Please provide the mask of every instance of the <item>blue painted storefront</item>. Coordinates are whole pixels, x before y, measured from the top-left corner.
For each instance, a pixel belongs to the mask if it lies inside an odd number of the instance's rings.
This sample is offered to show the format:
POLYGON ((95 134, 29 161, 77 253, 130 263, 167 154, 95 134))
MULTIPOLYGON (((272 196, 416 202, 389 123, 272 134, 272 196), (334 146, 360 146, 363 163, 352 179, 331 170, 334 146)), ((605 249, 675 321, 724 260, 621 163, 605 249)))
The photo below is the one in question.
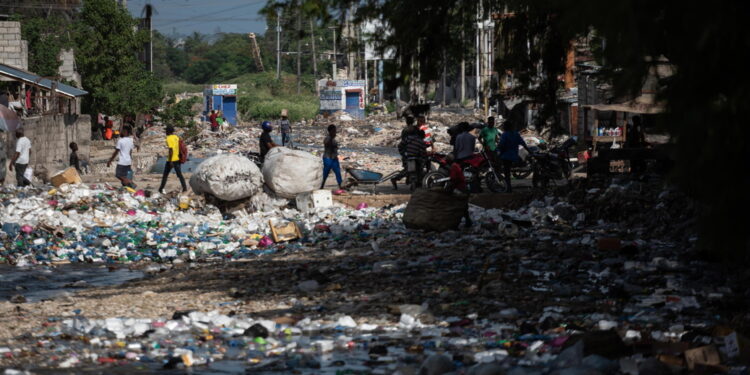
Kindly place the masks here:
POLYGON ((211 110, 217 110, 222 112, 226 121, 232 125, 237 125, 237 85, 221 84, 215 84, 207 87, 204 91, 204 120, 207 121, 211 110))

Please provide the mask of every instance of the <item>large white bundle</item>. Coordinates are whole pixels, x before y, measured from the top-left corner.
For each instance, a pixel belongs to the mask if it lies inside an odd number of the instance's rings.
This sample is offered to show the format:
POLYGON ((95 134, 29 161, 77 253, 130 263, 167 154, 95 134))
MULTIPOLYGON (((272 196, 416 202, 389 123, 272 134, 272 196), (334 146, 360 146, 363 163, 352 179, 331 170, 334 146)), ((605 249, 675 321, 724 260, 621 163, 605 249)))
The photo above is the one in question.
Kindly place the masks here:
POLYGON ((245 157, 236 155, 217 155, 203 161, 196 169, 190 180, 190 184, 194 192, 198 194, 207 193, 212 195, 221 200, 232 201, 250 197, 262 190, 263 176, 260 170, 252 161, 245 157))
POLYGON ((294 150, 283 147, 275 147, 269 151, 265 158, 263 165, 263 176, 268 187, 279 196, 285 198, 290 199, 295 198, 297 194, 308 192, 318 189, 322 182, 322 178, 323 166, 322 159, 304 151, 294 150))

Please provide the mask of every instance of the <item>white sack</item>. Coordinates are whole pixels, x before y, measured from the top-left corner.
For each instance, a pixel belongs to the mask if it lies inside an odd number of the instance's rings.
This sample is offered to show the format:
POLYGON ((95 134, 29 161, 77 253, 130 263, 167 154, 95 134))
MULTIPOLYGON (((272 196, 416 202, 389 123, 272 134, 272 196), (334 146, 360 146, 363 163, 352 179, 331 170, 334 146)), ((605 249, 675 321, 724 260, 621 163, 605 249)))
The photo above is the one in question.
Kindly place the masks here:
POLYGON ((263 176, 260 170, 252 161, 245 157, 236 155, 218 155, 207 159, 198 165, 190 180, 191 189, 197 194, 208 193, 221 200, 232 201, 250 197, 262 190, 263 176))
POLYGON ((321 158, 304 151, 297 150, 293 150, 283 147, 276 147, 271 149, 265 157, 263 165, 263 176, 265 180, 266 186, 282 198, 292 199, 298 194, 319 189, 322 182, 323 163, 321 158))

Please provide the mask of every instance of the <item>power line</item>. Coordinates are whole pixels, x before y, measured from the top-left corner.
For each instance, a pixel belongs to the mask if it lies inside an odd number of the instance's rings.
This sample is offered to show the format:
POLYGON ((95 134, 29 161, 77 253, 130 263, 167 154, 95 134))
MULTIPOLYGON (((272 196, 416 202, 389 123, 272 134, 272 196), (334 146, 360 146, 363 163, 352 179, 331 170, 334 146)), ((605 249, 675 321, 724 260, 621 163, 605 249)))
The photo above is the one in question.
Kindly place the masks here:
POLYGON ((170 22, 166 24, 159 25, 162 27, 174 25, 180 23, 188 22, 193 21, 200 20, 209 16, 215 15, 223 13, 230 11, 240 9, 252 5, 256 5, 265 2, 265 0, 256 0, 245 4, 233 7, 210 13, 202 14, 198 16, 186 18, 179 21, 170 22))

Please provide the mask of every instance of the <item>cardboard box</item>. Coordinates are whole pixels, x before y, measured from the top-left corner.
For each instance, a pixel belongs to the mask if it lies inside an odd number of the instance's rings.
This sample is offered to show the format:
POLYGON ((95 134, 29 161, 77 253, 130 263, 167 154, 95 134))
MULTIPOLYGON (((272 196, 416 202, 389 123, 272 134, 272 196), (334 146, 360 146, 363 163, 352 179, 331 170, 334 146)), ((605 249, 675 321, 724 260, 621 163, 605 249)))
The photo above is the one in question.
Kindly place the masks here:
POLYGON ((721 359, 718 351, 714 345, 709 345, 685 351, 684 355, 689 369, 692 370, 698 365, 716 366, 721 364, 721 359))
POLYGON ((283 242, 298 239, 302 237, 301 232, 295 222, 289 222, 285 224, 279 224, 275 225, 272 220, 269 220, 269 224, 274 242, 283 242))
POLYGON ((311 210, 314 208, 323 208, 332 206, 332 195, 330 190, 315 190, 311 192, 298 194, 295 199, 296 203, 297 209, 302 212, 306 212, 311 210))
POLYGON ((50 181, 55 187, 59 187, 63 184, 81 184, 82 182, 81 178, 77 171, 73 166, 59 172, 52 176, 50 181))

